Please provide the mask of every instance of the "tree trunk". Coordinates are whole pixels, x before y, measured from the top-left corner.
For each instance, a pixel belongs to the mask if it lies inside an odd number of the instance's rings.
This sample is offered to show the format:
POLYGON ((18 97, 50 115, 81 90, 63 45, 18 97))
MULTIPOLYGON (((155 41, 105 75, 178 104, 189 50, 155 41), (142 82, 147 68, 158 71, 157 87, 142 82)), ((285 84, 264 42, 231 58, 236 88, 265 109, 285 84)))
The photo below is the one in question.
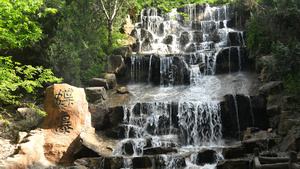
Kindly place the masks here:
POLYGON ((109 45, 112 45, 112 41, 113 35, 112 36, 113 32, 113 22, 114 21, 110 20, 108 22, 108 32, 109 30, 108 35, 108 39, 109 45))

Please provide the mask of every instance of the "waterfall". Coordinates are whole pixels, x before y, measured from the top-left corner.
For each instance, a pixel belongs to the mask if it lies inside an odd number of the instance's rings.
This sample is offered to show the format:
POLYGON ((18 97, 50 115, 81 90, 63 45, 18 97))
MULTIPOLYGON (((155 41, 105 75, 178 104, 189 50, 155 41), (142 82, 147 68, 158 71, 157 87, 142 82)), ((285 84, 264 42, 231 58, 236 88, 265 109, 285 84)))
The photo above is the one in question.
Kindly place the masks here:
POLYGON ((151 67, 152 59, 152 54, 150 57, 149 64, 149 69, 148 78, 148 82, 149 84, 151 79, 152 73, 151 71, 152 71, 151 67))
POLYGON ((218 104, 212 102, 208 103, 194 102, 185 102, 179 103, 179 107, 178 114, 179 120, 180 136, 181 144, 185 145, 189 145, 200 146, 208 144, 213 144, 213 142, 216 142, 221 139, 222 135, 221 131, 222 129, 220 114, 220 108, 218 104))
POLYGON ((232 95, 234 100, 234 104, 236 115, 237 120, 238 134, 238 138, 240 138, 240 134, 241 132, 240 127, 239 116, 238 105, 236 95, 232 95))
POLYGON ((163 57, 165 58, 160 58, 160 85, 163 86, 168 86, 173 85, 174 81, 174 72, 171 66, 172 66, 173 58, 171 57, 163 57))
MULTIPOLYGON (((142 157, 146 154, 152 157, 152 167, 169 168, 199 167, 195 155, 205 149, 215 150, 214 161, 210 164, 204 164, 205 168, 214 168, 217 162, 222 160, 221 150, 225 145, 223 138, 223 130, 221 114, 221 102, 225 94, 232 94, 231 90, 223 90, 233 85, 232 81, 244 83, 235 79, 241 79, 244 61, 245 47, 243 36, 243 32, 235 30, 230 25, 232 10, 229 6, 211 7, 207 4, 192 4, 176 9, 172 9, 170 13, 166 14, 156 9, 145 9, 141 11, 141 16, 132 34, 136 39, 137 43, 133 48, 133 55, 127 59, 128 69, 128 76, 130 73, 130 82, 128 88, 132 95, 124 107, 124 116, 120 131, 124 131, 123 139, 119 140, 118 145, 112 153, 117 156, 122 155, 129 157, 123 160, 124 168, 134 168, 134 164, 131 158, 142 157), (185 13, 190 20, 184 20, 180 13, 185 13), (218 71, 225 65, 226 67, 223 72, 218 71), (164 150, 172 152, 157 153, 164 150)), ((240 135, 240 126, 236 96, 233 95, 239 133, 240 135)), ((238 88, 246 86, 244 92, 248 89, 246 85, 240 83, 238 88)))
POLYGON ((248 94, 247 98, 248 96, 249 104, 249 108, 250 106, 249 110, 252 120, 252 126, 254 126, 254 116, 252 108, 252 104, 250 96, 248 94))
POLYGON ((201 72, 199 66, 200 65, 192 65, 190 69, 191 69, 190 78, 191 84, 196 85, 199 83, 200 83, 201 76, 201 72))
POLYGON ((238 52, 238 59, 239 67, 239 71, 241 71, 241 63, 242 62, 241 58, 242 60, 241 55, 241 48, 239 47, 237 48, 238 52))
POLYGON ((231 63, 230 65, 231 60, 230 59, 231 49, 229 48, 228 62, 229 73, 231 73, 231 63))

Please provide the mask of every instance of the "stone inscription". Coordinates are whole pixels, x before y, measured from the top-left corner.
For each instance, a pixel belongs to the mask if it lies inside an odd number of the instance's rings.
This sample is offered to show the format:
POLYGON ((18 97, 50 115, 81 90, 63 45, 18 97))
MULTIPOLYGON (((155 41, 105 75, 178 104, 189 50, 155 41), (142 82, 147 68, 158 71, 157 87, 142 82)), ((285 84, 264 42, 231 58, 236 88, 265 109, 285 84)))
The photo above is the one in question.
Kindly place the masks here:
MULTIPOLYGON (((57 94, 55 94, 55 102, 57 106, 67 107, 71 105, 73 105, 74 98, 73 97, 73 89, 71 88, 69 88, 65 90, 61 90, 61 88, 57 94)), ((62 116, 61 117, 61 124, 57 127, 56 132, 59 132, 64 134, 66 133, 70 133, 70 130, 73 130, 72 125, 71 127, 70 116, 68 115, 64 115, 62 116)))
POLYGON ((62 116, 61 119, 62 121, 60 127, 59 125, 57 129, 56 130, 56 131, 64 134, 66 133, 70 133, 70 130, 74 130, 73 129, 70 122, 70 116, 68 115, 64 115, 66 116, 62 116))
POLYGON ((59 90, 58 94, 55 94, 55 99, 57 107, 58 106, 68 107, 69 105, 73 105, 73 97, 72 92, 73 94, 73 89, 71 88, 68 89, 63 91, 61 90, 59 90))

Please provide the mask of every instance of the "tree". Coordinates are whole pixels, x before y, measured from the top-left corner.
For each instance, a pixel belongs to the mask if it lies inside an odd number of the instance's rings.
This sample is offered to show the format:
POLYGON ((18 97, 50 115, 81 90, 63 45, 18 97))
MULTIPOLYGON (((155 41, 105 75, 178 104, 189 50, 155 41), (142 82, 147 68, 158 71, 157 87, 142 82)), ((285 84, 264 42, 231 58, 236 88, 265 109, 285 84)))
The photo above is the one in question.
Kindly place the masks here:
POLYGON ((31 43, 40 40, 41 38, 42 31, 38 24, 34 19, 44 16, 48 13, 52 13, 57 10, 50 8, 46 8, 42 13, 37 13, 38 10, 43 3, 43 0, 18 0, 14 1, 6 0, 2 0, 0 3, 0 14, 1 18, 0 23, 0 49, 12 49, 17 48, 22 49, 31 45, 31 43))
POLYGON ((88 85, 88 79, 95 77, 99 77, 105 70, 105 63, 102 58, 107 55, 109 51, 114 45, 108 45, 107 32, 105 24, 104 14, 94 6, 95 0, 86 0, 84 1, 73 1, 69 3, 66 1, 60 1, 61 4, 58 9, 59 13, 59 19, 57 20, 57 24, 54 35, 51 39, 51 42, 46 50, 46 52, 43 57, 47 67, 51 67, 56 76, 63 77, 65 82, 77 86, 88 85))
MULTIPOLYGON (((43 3, 43 0, 15 0, 17 1, 2 0, 0 3, 0 50, 19 50, 31 46, 32 42, 36 42, 41 39, 42 31, 38 24, 35 20, 36 18, 45 16, 49 12, 55 12, 55 10, 50 8, 45 9, 43 12, 37 13, 43 3)), ((35 93, 37 87, 38 88, 43 87, 42 84, 47 83, 60 82, 61 79, 54 77, 52 71, 49 69, 45 69, 40 66, 35 67, 28 65, 21 66, 21 64, 12 60, 12 56, 0 56, 0 100, 13 104, 21 104, 16 100, 23 96, 18 90, 24 89, 28 93, 35 93)))
POLYGON ((114 21, 116 18, 120 10, 124 4, 125 0, 113 0, 113 3, 112 0, 100 0, 101 5, 101 9, 102 9, 107 19, 107 27, 109 32, 108 36, 108 40, 110 44, 112 44, 111 39, 112 39, 113 25, 114 21))

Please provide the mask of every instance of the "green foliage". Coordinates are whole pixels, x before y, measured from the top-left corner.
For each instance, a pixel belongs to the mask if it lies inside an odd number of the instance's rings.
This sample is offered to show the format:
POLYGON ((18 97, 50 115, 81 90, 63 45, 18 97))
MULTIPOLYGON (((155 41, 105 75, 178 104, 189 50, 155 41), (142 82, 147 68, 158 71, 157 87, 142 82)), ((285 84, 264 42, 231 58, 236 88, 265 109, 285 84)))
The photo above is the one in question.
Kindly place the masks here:
POLYGON ((293 75, 289 74, 284 80, 285 84, 286 84, 285 86, 285 90, 289 92, 289 93, 295 97, 295 99, 299 101, 300 99, 300 72, 297 73, 299 74, 293 75))
POLYGON ((276 65, 275 63, 276 71, 277 72, 273 72, 277 77, 282 79, 290 74, 294 74, 300 72, 300 67, 299 69, 300 61, 300 43, 296 40, 290 40, 288 44, 286 45, 278 41, 277 43, 273 43, 272 46, 272 53, 276 60, 276 65))
POLYGON ((6 120, 3 122, 6 127, 8 127, 9 122, 10 121, 6 120))
POLYGON ((98 77, 101 73, 105 71, 105 63, 102 59, 106 56, 113 50, 113 48, 118 46, 117 39, 122 38, 118 33, 114 33, 114 39, 112 39, 112 44, 110 46, 107 38, 108 32, 104 18, 104 16, 99 9, 97 9, 96 1, 92 0, 87 0, 85 1, 73 1, 68 4, 65 2, 61 2, 59 9, 59 20, 57 20, 57 26, 53 37, 45 55, 44 56, 47 67, 51 67, 56 76, 63 77, 65 82, 76 86, 87 85, 89 78, 98 77))
MULTIPOLYGON (((53 13, 57 10, 50 8, 40 8, 43 3, 43 0, 17 0, 13 1, 5 0, 0 1, 0 50, 19 50, 31 46, 33 42, 36 42, 41 39, 42 31, 37 21, 36 20, 40 17, 46 16, 47 13, 53 13)), ((22 105, 18 100, 18 99, 22 98, 22 90, 24 90, 28 93, 32 94, 36 94, 37 88, 42 88, 45 83, 61 82, 61 79, 54 77, 52 71, 49 69, 44 69, 42 66, 22 65, 18 62, 14 62, 11 56, 0 56, 0 100, 12 104, 22 105)), ((44 112, 37 110, 39 114, 44 114, 44 112)), ((35 106, 31 104, 32 105, 25 105, 33 108, 35 106)))
POLYGON ((22 48, 30 46, 32 42, 36 42, 41 39, 42 31, 36 19, 40 17, 46 16, 47 13, 55 13, 57 10, 50 8, 46 8, 44 12, 37 13, 37 11, 44 2, 41 0, 18 0, 14 1, 6 0, 2 0, 0 3, 0 18, 1 16, 0 25, 0 50, 3 49, 22 48))
POLYGON ((278 40, 286 46, 289 42, 290 37, 300 40, 300 35, 299 31, 295 31, 300 29, 300 25, 298 21, 300 20, 300 12, 298 2, 291 0, 235 0, 233 3, 236 10, 239 14, 241 16, 245 15, 245 11, 248 11, 249 15, 248 16, 247 29, 246 44, 251 56, 249 57, 255 57, 252 55, 269 55, 272 51, 271 49, 272 43, 277 43, 278 40))
POLYGON ((270 46, 271 44, 270 37, 266 36, 266 31, 263 27, 265 20, 263 15, 258 15, 258 14, 254 16, 251 19, 247 24, 248 35, 246 38, 246 40, 247 48, 251 50, 259 50, 263 53, 261 54, 268 54, 270 51, 270 46))
MULTIPOLYGON (((59 82, 61 81, 61 79, 54 77, 52 71, 49 69, 43 69, 43 67, 34 67, 30 65, 26 65, 22 66, 17 62, 13 62, 10 57, 4 57, 0 56, 0 100, 13 104, 20 104, 17 99, 21 98, 23 95, 16 91, 21 90, 19 89, 24 89, 27 93, 36 94, 36 88, 42 88, 44 83, 48 83, 59 82)), ((33 108, 33 106, 28 105, 33 108)))
POLYGON ((177 8, 183 6, 187 4, 205 3, 210 3, 208 4, 213 5, 228 4, 229 2, 229 0, 187 0, 189 1, 183 0, 170 1, 168 0, 151 0, 147 1, 137 0, 138 4, 138 6, 140 10, 146 8, 158 8, 162 9, 166 11, 170 11, 170 9, 175 8, 177 8))
MULTIPOLYGON (((176 8, 182 7, 188 4, 207 3, 211 5, 220 5, 229 4, 229 0, 187 0, 189 1, 183 0, 170 1, 168 0, 150 0, 146 1, 140 0, 136 0, 137 2, 136 7, 137 5, 138 13, 143 9, 152 8, 156 8, 160 9, 165 12, 168 13, 172 12, 171 9, 176 8)), ((188 14, 182 12, 178 12, 179 15, 183 16, 184 20, 188 22, 190 21, 188 15, 188 14)), ((175 17, 172 17, 172 19, 175 19, 175 17)))
MULTIPOLYGON (((285 90, 295 97, 299 102, 300 90, 300 49, 300 34, 298 30, 300 29, 300 1, 290 0, 257 0, 256 7, 253 11, 252 9, 253 14, 247 23, 247 32, 246 43, 250 53, 257 55, 256 57, 263 55, 267 55, 271 54, 275 58, 274 63, 264 64, 266 74, 270 80, 284 80, 286 85, 285 90)), ((253 0, 236 0, 239 1, 255 2, 253 0)))

